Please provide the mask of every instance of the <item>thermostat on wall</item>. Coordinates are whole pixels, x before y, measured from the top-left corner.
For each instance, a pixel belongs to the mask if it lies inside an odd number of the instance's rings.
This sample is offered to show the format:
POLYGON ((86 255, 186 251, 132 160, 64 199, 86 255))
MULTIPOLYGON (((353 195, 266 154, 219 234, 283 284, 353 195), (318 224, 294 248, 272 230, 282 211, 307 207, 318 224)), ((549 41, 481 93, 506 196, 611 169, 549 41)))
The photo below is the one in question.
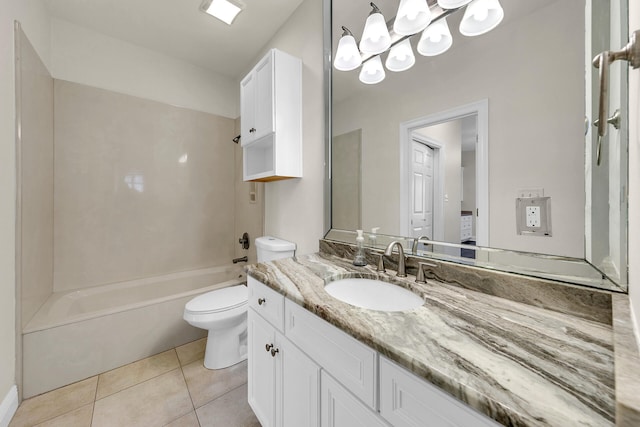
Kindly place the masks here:
POLYGON ((551 210, 550 197, 518 197, 516 200, 516 215, 517 235, 551 236, 551 210))

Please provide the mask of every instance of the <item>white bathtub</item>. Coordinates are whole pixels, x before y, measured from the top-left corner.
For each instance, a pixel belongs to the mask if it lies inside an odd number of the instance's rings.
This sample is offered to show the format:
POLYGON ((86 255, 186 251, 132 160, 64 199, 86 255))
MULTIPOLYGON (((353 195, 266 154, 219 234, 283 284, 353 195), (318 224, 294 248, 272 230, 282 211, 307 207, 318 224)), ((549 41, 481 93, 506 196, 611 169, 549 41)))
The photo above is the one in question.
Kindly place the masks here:
POLYGON ((27 398, 95 375, 206 336, 206 331, 191 326, 182 319, 184 306, 191 298, 208 291, 247 282, 241 266, 234 265, 189 271, 52 294, 26 326, 23 332, 23 396, 27 398))

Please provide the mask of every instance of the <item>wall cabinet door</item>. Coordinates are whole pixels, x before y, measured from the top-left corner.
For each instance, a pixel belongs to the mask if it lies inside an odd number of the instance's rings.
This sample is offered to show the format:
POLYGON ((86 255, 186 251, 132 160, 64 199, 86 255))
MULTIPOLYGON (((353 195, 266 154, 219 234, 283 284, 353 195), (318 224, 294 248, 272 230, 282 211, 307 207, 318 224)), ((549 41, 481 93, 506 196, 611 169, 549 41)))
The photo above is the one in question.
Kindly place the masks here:
POLYGON ((388 427, 389 425, 363 403, 355 397, 334 379, 323 370, 321 376, 321 427, 388 427))
POLYGON ((255 68, 255 78, 256 82, 254 103, 255 107, 254 126, 255 130, 254 135, 255 140, 259 139, 275 131, 274 108, 274 56, 268 54, 255 68))
POLYGON ((274 79, 273 81, 274 56, 268 53, 241 82, 241 145, 245 146, 275 131, 274 110, 274 79))
POLYGON ((255 107, 254 102, 256 90, 256 82, 255 73, 249 73, 241 82, 240 93, 241 91, 241 145, 244 146, 256 140, 254 127, 255 119, 255 107))

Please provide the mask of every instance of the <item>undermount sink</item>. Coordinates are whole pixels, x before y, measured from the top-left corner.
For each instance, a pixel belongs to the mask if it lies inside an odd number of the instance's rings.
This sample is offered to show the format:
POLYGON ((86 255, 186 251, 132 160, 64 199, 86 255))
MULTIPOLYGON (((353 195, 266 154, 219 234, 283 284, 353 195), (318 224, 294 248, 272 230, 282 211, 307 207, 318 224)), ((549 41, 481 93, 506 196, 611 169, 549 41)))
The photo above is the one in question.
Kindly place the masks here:
POLYGON ((372 310, 387 311, 401 311, 410 310, 422 306, 424 301, 421 297, 406 289, 396 285, 378 280, 363 278, 347 278, 330 282, 324 287, 325 291, 335 298, 351 305, 372 310))

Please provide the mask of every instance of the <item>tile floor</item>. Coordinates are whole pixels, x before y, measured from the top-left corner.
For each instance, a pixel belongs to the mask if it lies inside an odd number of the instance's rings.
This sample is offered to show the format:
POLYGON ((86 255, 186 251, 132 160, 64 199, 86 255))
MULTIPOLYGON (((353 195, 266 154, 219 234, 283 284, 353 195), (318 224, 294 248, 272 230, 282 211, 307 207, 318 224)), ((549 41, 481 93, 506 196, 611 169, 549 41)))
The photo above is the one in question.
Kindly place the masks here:
POLYGON ((202 339, 35 397, 22 402, 9 427, 35 426, 50 427, 125 426, 218 427, 260 427, 259 423, 247 402, 247 364, 244 362, 223 370, 208 370, 202 366, 206 339, 202 339))

